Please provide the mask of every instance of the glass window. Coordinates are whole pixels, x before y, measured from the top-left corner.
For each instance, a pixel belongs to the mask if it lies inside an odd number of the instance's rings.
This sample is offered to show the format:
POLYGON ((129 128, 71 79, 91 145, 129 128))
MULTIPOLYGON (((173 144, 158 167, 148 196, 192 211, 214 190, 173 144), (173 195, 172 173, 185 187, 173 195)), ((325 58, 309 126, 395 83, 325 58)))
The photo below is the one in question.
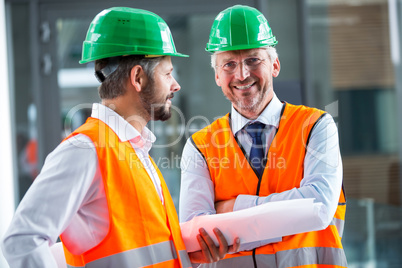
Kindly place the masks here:
POLYGON ((333 1, 309 0, 308 5, 308 21, 310 36, 310 51, 312 66, 313 89, 316 105, 323 110, 329 105, 333 105, 331 112, 338 124, 344 171, 344 186, 348 200, 346 220, 343 242, 350 267, 399 267, 402 263, 401 255, 402 249, 400 242, 402 238, 402 219, 399 165, 398 136, 395 69, 391 59, 389 1, 382 0, 372 1, 333 1))

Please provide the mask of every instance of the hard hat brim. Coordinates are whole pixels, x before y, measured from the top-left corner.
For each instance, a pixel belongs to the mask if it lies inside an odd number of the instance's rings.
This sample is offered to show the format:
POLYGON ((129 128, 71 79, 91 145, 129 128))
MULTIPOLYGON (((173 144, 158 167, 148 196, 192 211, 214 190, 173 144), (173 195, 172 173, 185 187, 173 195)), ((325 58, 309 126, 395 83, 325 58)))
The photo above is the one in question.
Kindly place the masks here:
POLYGON ((275 47, 278 42, 275 40, 274 42, 270 42, 266 44, 262 44, 248 45, 250 44, 245 45, 231 46, 230 45, 226 46, 218 45, 220 46, 207 46, 206 51, 211 53, 218 52, 228 51, 241 50, 253 49, 267 47, 275 47))
POLYGON ((138 55, 143 55, 147 57, 147 58, 158 57, 169 56, 184 57, 188 57, 190 56, 185 54, 179 53, 168 53, 153 55, 148 52, 142 51, 131 51, 133 52, 127 51, 129 52, 125 52, 124 55, 121 55, 123 54, 119 52, 102 55, 95 57, 86 58, 85 60, 80 60, 79 63, 82 64, 88 63, 96 60, 114 57, 118 56, 138 55))

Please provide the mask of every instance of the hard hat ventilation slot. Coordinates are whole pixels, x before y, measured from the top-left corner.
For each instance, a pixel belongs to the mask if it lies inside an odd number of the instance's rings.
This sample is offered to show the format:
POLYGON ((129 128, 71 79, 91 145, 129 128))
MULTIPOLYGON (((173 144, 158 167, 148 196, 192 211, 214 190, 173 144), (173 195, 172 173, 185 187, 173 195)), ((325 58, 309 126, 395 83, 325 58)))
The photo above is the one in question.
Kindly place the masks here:
POLYGON ((121 22, 123 24, 131 22, 129 21, 131 20, 118 19, 118 22, 121 22))

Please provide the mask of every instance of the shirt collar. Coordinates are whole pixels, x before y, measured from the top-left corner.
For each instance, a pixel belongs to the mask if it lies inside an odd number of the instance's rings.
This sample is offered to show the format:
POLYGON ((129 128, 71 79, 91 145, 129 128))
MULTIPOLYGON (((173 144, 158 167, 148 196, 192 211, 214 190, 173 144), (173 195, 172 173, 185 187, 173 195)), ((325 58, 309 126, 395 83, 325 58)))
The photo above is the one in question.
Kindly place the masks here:
POLYGON ((100 120, 109 126, 116 134, 122 142, 129 141, 133 143, 137 147, 151 147, 153 142, 155 142, 156 138, 152 132, 146 127, 144 127, 142 133, 141 133, 136 129, 117 113, 111 109, 103 105, 98 103, 94 103, 92 108, 92 112, 91 117, 96 118, 100 120))
POLYGON ((231 124, 232 132, 236 135, 238 131, 240 131, 243 127, 252 122, 258 121, 267 125, 271 125, 278 129, 280 118, 281 112, 283 105, 277 97, 275 93, 271 101, 258 117, 256 120, 251 120, 246 118, 239 113, 232 105, 231 112, 231 124))

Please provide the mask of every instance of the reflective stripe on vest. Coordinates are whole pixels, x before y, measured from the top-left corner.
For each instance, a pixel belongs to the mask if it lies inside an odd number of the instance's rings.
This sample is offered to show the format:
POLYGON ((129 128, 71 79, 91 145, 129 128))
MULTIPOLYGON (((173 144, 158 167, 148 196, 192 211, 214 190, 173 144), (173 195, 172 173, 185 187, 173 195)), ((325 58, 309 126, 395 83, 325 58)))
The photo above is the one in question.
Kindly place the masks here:
MULTIPOLYGON (((341 267, 347 267, 347 262, 343 250, 338 248, 318 247, 311 247, 309 248, 301 248, 282 251, 278 252, 275 254, 261 254, 256 256, 257 267, 283 268, 290 267, 311 265, 313 267, 318 264, 341 267)), ((201 265, 200 268, 221 268, 244 267, 253 267, 253 260, 251 255, 249 256, 242 256, 234 258, 225 259, 215 263, 201 265)))
POLYGON ((319 247, 313 247, 309 248, 305 247, 303 248, 294 249, 283 251, 277 252, 278 262, 278 268, 287 267, 291 267, 304 265, 321 264, 339 266, 343 267, 347 267, 347 263, 343 249, 339 248, 319 247))
MULTIPOLYGON (((170 241, 160 243, 144 247, 126 251, 124 252, 99 259, 86 264, 85 266, 75 266, 67 265, 68 268, 86 268, 109 267, 141 267, 148 266, 171 260, 176 259, 177 257, 175 247, 171 241, 170 241)), ((191 263, 185 250, 181 250, 183 251, 179 251, 180 257, 183 263, 183 267, 191 267, 191 263)))
POLYGON ((340 237, 344 236, 343 235, 345 221, 337 218, 333 218, 333 219, 330 224, 331 225, 335 225, 338 231, 340 237))
POLYGON ((177 251, 179 252, 179 258, 181 262, 183 268, 184 267, 192 267, 192 264, 189 258, 189 256, 187 252, 187 250, 181 250, 177 251))

